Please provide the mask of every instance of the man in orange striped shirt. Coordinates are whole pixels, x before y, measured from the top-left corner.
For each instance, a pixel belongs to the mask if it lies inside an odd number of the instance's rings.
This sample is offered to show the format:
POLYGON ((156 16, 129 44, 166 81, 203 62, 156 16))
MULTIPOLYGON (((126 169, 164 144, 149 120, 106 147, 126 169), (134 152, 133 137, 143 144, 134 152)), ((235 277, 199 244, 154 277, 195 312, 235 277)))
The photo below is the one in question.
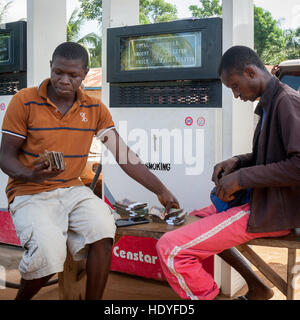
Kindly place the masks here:
POLYGON ((0 154, 0 167, 9 177, 6 191, 10 210, 17 234, 25 251, 19 267, 22 278, 21 287, 15 299, 31 299, 50 278, 54 274, 62 271, 66 255, 66 243, 75 260, 79 260, 87 257, 87 276, 86 299, 101 299, 110 268, 112 246, 115 233, 115 225, 113 217, 107 205, 88 188, 84 186, 79 177, 85 166, 93 137, 98 136, 112 153, 123 170, 131 177, 157 195, 159 200, 167 209, 180 206, 177 200, 156 176, 152 174, 140 160, 127 146, 119 136, 109 111, 99 100, 88 96, 79 88, 88 71, 88 55, 85 49, 76 43, 67 42, 58 46, 54 51, 50 65, 51 69, 51 78, 46 80, 38 87, 23 89, 13 97, 6 112, 2 128, 2 140, 0 154), (50 170, 48 161, 33 165, 34 160, 45 150, 63 152, 66 170, 50 170), (119 160, 126 158, 134 161, 124 163, 119 160))

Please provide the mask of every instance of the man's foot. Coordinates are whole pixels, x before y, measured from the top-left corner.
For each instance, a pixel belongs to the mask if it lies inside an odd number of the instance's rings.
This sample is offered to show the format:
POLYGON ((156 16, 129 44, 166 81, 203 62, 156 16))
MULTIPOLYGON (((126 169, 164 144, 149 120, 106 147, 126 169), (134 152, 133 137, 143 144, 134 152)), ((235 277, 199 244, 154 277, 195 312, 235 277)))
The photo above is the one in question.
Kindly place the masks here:
POLYGON ((249 290, 245 295, 234 298, 233 300, 268 300, 272 298, 274 294, 274 291, 271 289, 267 287, 262 287, 264 288, 259 287, 252 290, 249 290))

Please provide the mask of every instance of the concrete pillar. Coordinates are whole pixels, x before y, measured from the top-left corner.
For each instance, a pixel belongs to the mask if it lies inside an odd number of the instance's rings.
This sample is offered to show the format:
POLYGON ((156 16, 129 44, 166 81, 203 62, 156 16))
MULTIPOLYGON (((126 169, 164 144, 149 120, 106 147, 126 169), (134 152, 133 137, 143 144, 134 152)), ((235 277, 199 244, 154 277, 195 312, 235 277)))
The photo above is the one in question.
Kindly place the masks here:
MULTIPOLYGON (((238 99, 235 99, 230 89, 223 86, 223 128, 222 133, 223 159, 227 159, 234 155, 251 152, 252 147, 253 127, 253 102, 246 103, 238 99)), ((222 0, 223 22, 223 52, 235 45, 243 45, 254 48, 254 7, 253 0, 222 0)), ((227 295, 232 296, 242 287, 245 282, 237 272, 226 263, 216 256, 216 264, 221 272, 221 284, 222 292, 227 295)))
POLYGON ((115 27, 119 27, 139 24, 139 0, 103 0, 102 5, 102 69, 102 100, 105 105, 109 107, 109 85, 107 82, 107 65, 106 67, 107 59, 107 47, 106 43, 107 39, 107 28, 115 27))
MULTIPOLYGON (((240 153, 250 152, 252 144, 253 122, 253 102, 248 102, 246 103, 233 97, 231 90, 223 86, 223 157, 224 159, 240 153)), ((223 52, 235 45, 244 45, 253 48, 254 46, 254 7, 253 0, 223 0, 223 52)))
POLYGON ((28 77, 27 75, 28 87, 39 85, 44 79, 50 76, 50 67, 49 62, 51 59, 52 54, 57 45, 65 41, 66 41, 66 0, 27 0, 27 69, 28 77))

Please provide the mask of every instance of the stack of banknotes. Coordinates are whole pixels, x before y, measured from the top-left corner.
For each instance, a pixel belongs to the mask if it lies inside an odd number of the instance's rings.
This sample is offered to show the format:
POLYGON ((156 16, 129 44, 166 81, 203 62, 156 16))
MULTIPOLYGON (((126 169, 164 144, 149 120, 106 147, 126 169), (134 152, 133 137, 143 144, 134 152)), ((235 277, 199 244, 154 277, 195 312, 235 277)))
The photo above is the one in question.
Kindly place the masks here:
POLYGON ((165 208, 154 206, 150 208, 149 212, 149 216, 153 222, 166 223, 170 225, 180 225, 184 223, 185 221, 185 217, 187 216, 187 212, 182 209, 178 208, 178 209, 173 208, 169 210, 169 213, 165 214, 165 208))
POLYGON ((62 152, 48 151, 47 150, 43 153, 38 155, 40 156, 32 163, 34 164, 38 164, 47 161, 49 164, 48 169, 51 170, 65 170, 65 167, 64 156, 62 152))
POLYGON ((116 211, 122 218, 137 217, 143 218, 147 216, 148 212, 147 203, 143 203, 132 201, 128 199, 124 199, 119 201, 118 201, 114 204, 116 211))

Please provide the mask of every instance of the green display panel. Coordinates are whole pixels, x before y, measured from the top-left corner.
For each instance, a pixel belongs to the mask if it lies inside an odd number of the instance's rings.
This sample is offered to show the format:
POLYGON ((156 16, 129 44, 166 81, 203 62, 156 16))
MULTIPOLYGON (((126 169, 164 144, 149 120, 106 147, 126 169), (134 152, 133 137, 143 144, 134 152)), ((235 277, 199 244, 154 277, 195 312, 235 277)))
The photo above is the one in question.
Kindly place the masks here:
POLYGON ((201 67, 201 32, 185 32, 183 33, 171 33, 146 36, 131 37, 121 38, 120 45, 120 67, 121 71, 144 70, 163 68, 182 68, 201 67))
POLYGON ((5 32, 0 34, 0 63, 5 63, 9 61, 11 56, 11 33, 9 32, 5 32))

